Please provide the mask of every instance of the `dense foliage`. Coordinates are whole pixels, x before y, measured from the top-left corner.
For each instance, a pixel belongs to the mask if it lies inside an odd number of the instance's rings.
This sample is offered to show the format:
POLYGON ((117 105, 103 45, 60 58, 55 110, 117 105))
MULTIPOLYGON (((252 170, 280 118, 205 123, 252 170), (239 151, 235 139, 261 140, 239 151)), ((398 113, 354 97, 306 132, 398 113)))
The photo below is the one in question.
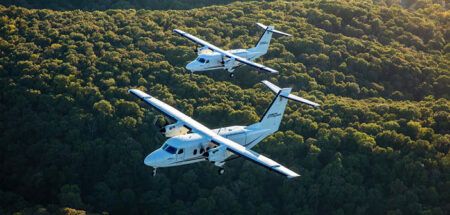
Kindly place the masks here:
MULTIPOLYGON (((13 5, 29 8, 42 9, 42 8, 58 10, 71 10, 75 9, 92 10, 117 9, 188 9, 210 5, 225 4, 237 1, 238 0, 63 0, 65 1, 57 0, 2 0, 3 4, 8 6, 13 5)), ((394 5, 398 5, 408 9, 414 10, 431 6, 434 4, 438 4, 448 9, 449 6, 447 0, 374 0, 373 3, 385 5, 389 6, 394 5)), ((275 0, 264 0, 267 2, 275 0)), ((240 0, 243 1, 252 1, 250 0, 240 0)), ((296 0, 289 0, 294 1, 296 0)))
POLYGON ((437 4, 411 11, 395 5, 343 0, 339 1, 272 2, 268 3, 249 2, 180 11, 114 10, 88 12, 39 10, 0 6, 0 214, 43 214, 52 213, 75 214, 84 211, 117 214, 294 214, 450 214, 450 78, 449 11, 437 4), (205 163, 160 170, 156 177, 151 176, 152 170, 142 164, 145 155, 160 146, 164 140, 152 122, 160 116, 127 92, 128 88, 137 87, 165 101, 212 128, 230 125, 243 125, 256 122, 274 96, 258 82, 267 78, 280 86, 293 86, 296 93, 322 104, 321 109, 313 109, 300 104, 289 103, 280 131, 263 141, 254 149, 301 173, 302 177, 295 180, 288 180, 242 159, 228 162, 225 175, 218 177, 215 166, 205 163), (259 74, 246 66, 238 69, 235 79, 230 80, 225 72, 196 74, 191 77, 184 70, 184 64, 195 57, 193 44, 172 33, 172 29, 180 28, 225 48, 252 47, 261 32, 254 22, 268 23, 295 36, 274 38, 269 52, 264 58, 264 64, 282 71, 278 76, 259 74))
POLYGON ((44 8, 58 10, 67 10, 74 9, 93 10, 116 9, 129 9, 133 8, 138 9, 187 9, 204 6, 218 4, 227 4, 236 0, 63 0, 65 1, 57 0, 3 0, 5 5, 13 5, 30 8, 44 8))

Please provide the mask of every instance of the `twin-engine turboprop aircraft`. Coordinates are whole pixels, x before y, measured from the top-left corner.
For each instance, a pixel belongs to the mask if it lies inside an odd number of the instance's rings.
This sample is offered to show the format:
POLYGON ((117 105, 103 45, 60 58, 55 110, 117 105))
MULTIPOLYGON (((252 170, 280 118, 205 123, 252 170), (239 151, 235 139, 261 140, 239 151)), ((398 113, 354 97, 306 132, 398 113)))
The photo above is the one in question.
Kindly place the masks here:
POLYGON ((254 124, 247 126, 234 126, 221 128, 212 130, 165 103, 137 89, 132 89, 128 91, 138 97, 161 112, 175 123, 165 126, 163 129, 165 136, 170 138, 158 149, 147 156, 144 161, 146 165, 154 167, 154 174, 156 174, 156 168, 177 166, 204 161, 208 161, 219 167, 219 174, 223 174, 225 162, 240 156, 269 169, 290 178, 298 177, 299 175, 267 157, 259 154, 250 149, 260 142, 265 138, 278 130, 287 104, 288 99, 304 103, 317 108, 318 104, 303 98, 290 94, 292 88, 284 88, 282 89, 267 81, 261 81, 266 85, 276 94, 270 106, 263 115, 260 121, 254 124))
POLYGON ((197 49, 198 57, 193 61, 186 65, 186 69, 192 72, 205 71, 219 69, 224 69, 230 73, 230 77, 234 77, 234 69, 244 64, 257 68, 260 71, 264 71, 277 74, 278 71, 252 61, 267 53, 273 33, 275 33, 287 36, 291 36, 291 35, 274 29, 274 26, 266 26, 260 23, 256 24, 266 30, 255 47, 248 49, 238 49, 226 51, 192 35, 181 30, 175 29, 174 32, 204 47, 202 47, 197 49))

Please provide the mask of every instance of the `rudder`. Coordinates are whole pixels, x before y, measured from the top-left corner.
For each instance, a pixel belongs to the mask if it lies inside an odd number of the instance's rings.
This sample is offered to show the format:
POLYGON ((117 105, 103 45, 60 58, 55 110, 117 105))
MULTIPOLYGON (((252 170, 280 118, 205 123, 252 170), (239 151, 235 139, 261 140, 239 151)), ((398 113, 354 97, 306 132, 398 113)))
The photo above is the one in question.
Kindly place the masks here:
POLYGON ((292 89, 290 88, 283 88, 278 92, 276 96, 273 100, 271 104, 262 116, 259 122, 252 125, 254 127, 256 126, 261 129, 269 129, 274 132, 278 130, 281 123, 288 100, 287 95, 289 95, 292 89))
POLYGON ((274 27, 272 26, 267 26, 265 29, 265 31, 254 48, 251 49, 252 52, 257 52, 261 54, 262 55, 266 54, 270 45, 270 42, 272 38, 274 27))

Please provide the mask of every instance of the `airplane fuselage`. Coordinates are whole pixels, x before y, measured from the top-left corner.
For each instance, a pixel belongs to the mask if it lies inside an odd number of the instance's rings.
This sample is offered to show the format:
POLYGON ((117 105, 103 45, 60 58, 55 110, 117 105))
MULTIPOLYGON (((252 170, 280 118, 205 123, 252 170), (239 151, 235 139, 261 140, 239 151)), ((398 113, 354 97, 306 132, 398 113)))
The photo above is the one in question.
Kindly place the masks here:
MULTIPOLYGON (((203 136, 196 133, 190 133, 188 134, 182 135, 170 138, 164 143, 162 147, 154 151, 145 158, 144 163, 155 168, 176 166, 194 163, 208 160, 208 154, 210 151, 218 146, 203 136)), ((256 129, 243 126, 232 126, 212 130, 218 133, 219 135, 234 141, 239 144, 249 149, 251 148, 264 139, 264 138, 273 133, 273 131, 268 129, 256 129)), ((224 160, 234 153, 227 151, 225 155, 224 160)), ((224 164, 224 162, 214 163, 220 166, 224 164)))
MULTIPOLYGON (((220 53, 212 51, 208 49, 204 49, 197 52, 199 53, 197 58, 186 65, 186 69, 192 72, 208 71, 210 70, 223 69, 229 72, 233 72, 236 67, 237 67, 243 64, 230 58, 225 57, 220 53)), ((251 61, 252 61, 259 57, 263 55, 263 53, 250 51, 247 49, 237 49, 233 50, 229 50, 228 52, 251 61)))

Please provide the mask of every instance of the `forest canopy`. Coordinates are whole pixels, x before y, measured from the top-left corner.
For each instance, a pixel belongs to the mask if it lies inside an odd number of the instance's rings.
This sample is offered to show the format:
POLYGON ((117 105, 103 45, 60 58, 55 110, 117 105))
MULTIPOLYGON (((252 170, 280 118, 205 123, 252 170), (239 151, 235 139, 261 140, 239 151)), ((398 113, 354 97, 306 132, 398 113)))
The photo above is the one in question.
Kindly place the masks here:
POLYGON ((85 213, 136 214, 387 214, 450 214, 450 44, 449 10, 438 1, 417 1, 408 7, 395 1, 344 1, 311 0, 306 1, 242 2, 183 10, 166 10, 83 8, 91 11, 71 10, 78 7, 63 7, 74 1, 62 1, 61 11, 0 5, 0 178, 0 214, 81 214, 85 213), (259 82, 266 79, 282 87, 293 87, 294 93, 322 104, 316 109, 289 102, 280 130, 256 146, 256 150, 302 174, 298 180, 287 180, 243 159, 228 162, 226 174, 219 177, 214 166, 206 163, 163 169, 153 178, 151 169, 143 164, 144 157, 165 142, 153 122, 161 116, 126 91, 131 88, 138 88, 172 105, 211 128, 255 123, 271 101, 274 95, 259 82), (223 71, 189 75, 184 68, 187 62, 195 58, 194 44, 172 33, 173 28, 182 29, 226 49, 253 47, 262 32, 255 22, 270 24, 294 36, 273 38, 268 54, 258 61, 280 71, 279 75, 260 74, 248 67, 239 68, 233 80, 223 71))
POLYGON ((169 9, 188 9, 211 5, 228 4, 237 0, 63 0, 65 1, 57 0, 5 0, 4 4, 9 6, 12 5, 30 8, 41 9, 66 10, 80 9, 85 10, 94 10, 117 9, 150 9, 154 10, 169 9))
MULTIPOLYGON (((213 5, 222 5, 238 1, 236 0, 62 0, 3 0, 3 5, 8 6, 12 5, 29 8, 40 9, 67 10, 79 9, 86 10, 124 9, 149 9, 153 10, 170 9, 189 9, 213 5)), ((374 0, 373 3, 389 6, 396 5, 409 9, 416 10, 416 9, 427 8, 435 4, 440 5, 448 9, 449 5, 445 0, 374 0)), ((276 0, 264 0, 267 2, 271 2, 276 0)), ((292 2, 296 0, 288 0, 292 2)), ((250 0, 242 0, 245 1, 252 1, 250 0)))

